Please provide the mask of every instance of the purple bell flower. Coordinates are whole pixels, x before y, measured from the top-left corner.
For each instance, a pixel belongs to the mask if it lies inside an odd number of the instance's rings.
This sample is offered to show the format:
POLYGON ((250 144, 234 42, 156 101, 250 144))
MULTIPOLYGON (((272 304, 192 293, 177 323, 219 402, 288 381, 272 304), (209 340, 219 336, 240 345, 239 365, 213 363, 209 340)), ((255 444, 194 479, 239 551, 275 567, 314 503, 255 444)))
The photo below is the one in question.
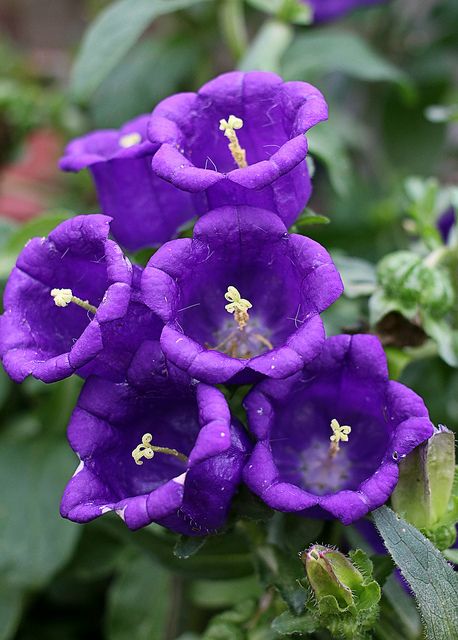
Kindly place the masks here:
POLYGON ((176 189, 152 173, 151 161, 157 146, 146 140, 146 131, 149 115, 142 115, 127 123, 119 130, 99 130, 74 140, 67 146, 64 157, 60 161, 61 170, 77 172, 86 168, 90 169, 95 183, 102 212, 114 218, 111 227, 114 238, 123 246, 132 251, 161 244, 176 236, 179 227, 194 216, 190 195, 176 189))
POLYGON ((275 211, 289 227, 305 206, 311 195, 311 184, 306 162, 307 142, 304 134, 313 126, 327 118, 327 106, 322 94, 314 87, 304 82, 285 82, 274 73, 256 72, 232 72, 221 75, 206 84, 196 93, 180 93, 159 102, 152 114, 148 130, 149 139, 160 147, 153 159, 153 171, 179 189, 194 193, 195 214, 201 215, 210 210, 225 205, 250 205, 275 211))
POLYGON ((161 338, 161 345, 167 359, 194 378, 210 384, 230 382, 244 384, 254 382, 264 377, 284 378, 296 372, 318 355, 324 339, 323 324, 319 314, 332 304, 342 293, 343 287, 340 277, 329 255, 322 246, 307 237, 288 233, 280 218, 275 213, 244 206, 219 208, 203 216, 195 226, 193 239, 182 239, 168 242, 151 258, 143 273, 141 289, 144 301, 165 323, 161 338))
POLYGON ((388 500, 397 482, 399 461, 432 435, 434 429, 422 399, 402 384, 389 380, 385 355, 379 340, 371 335, 341 335, 327 339, 320 355, 300 372, 285 381, 270 380, 262 382, 251 391, 245 401, 250 429, 258 441, 243 474, 246 484, 271 507, 278 510, 322 517, 330 515, 349 525, 388 500))
POLYGON ((239 424, 231 420, 229 408, 222 393, 215 388, 201 384, 184 387, 169 386, 160 390, 152 386, 147 390, 140 390, 130 385, 111 382, 92 376, 85 384, 69 424, 68 435, 71 446, 81 459, 80 464, 65 490, 61 504, 61 515, 78 523, 85 523, 109 511, 115 511, 132 530, 156 522, 179 533, 196 536, 213 533, 224 524, 232 498, 241 478, 249 447, 248 438, 239 424))
POLYGON ((29 374, 46 382, 53 382, 77 373, 84 375, 95 373, 117 379, 123 379, 128 368, 135 380, 141 375, 141 353, 149 350, 152 371, 163 371, 165 366, 158 342, 162 326, 160 320, 138 299, 138 285, 142 269, 132 267, 118 246, 108 238, 110 218, 100 215, 77 216, 62 223, 45 238, 35 238, 29 241, 21 253, 7 283, 4 298, 4 313, 0 318, 0 353, 5 369, 14 380, 20 382, 29 374), (135 355, 141 346, 141 352, 135 355))
POLYGON ((359 7, 374 5, 379 4, 386 0, 305 0, 306 4, 311 5, 313 12, 314 22, 324 22, 334 20, 359 7))

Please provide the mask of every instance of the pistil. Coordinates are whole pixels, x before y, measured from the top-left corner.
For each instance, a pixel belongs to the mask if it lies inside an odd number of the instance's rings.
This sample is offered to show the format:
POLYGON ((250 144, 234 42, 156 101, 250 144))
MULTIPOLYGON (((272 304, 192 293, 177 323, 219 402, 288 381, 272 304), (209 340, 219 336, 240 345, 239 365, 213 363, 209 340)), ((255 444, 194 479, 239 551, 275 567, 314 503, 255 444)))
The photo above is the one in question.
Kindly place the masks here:
POLYGON ((92 314, 96 314, 98 308, 90 304, 88 300, 82 300, 81 298, 74 296, 71 289, 56 289, 52 289, 50 293, 54 300, 55 305, 62 308, 67 307, 70 303, 74 303, 87 311, 91 312, 92 314))
POLYGON ((247 167, 246 152, 240 145, 236 132, 243 127, 243 120, 231 114, 226 121, 226 119, 221 119, 219 129, 223 131, 225 136, 229 139, 229 144, 228 146, 234 160, 239 168, 243 168, 247 167))
POLYGON ((150 433, 145 433, 142 437, 142 441, 132 452, 132 457, 137 465, 143 465, 142 457, 148 459, 152 459, 156 453, 160 453, 176 457, 187 464, 189 458, 175 449, 157 446, 151 444, 152 436, 150 433))
POLYGON ((340 449, 339 442, 348 442, 351 431, 351 427, 347 425, 340 425, 337 419, 333 418, 331 422, 330 426, 333 432, 330 438, 331 443, 329 449, 329 455, 331 459, 338 453, 340 449))

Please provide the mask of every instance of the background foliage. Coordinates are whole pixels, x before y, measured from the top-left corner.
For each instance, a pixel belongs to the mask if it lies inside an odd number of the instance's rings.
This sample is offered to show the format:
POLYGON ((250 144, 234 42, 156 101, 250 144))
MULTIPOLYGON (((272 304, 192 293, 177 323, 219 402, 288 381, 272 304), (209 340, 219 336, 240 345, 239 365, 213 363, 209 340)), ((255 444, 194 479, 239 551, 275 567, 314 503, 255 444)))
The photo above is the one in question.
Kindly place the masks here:
MULTIPOLYGON (((157 102, 174 91, 193 90, 218 73, 234 68, 274 70, 288 79, 305 80, 318 86, 330 104, 330 119, 309 132, 315 189, 310 205, 294 227, 329 247, 347 285, 345 295, 325 314, 328 333, 371 331, 379 334, 386 348, 392 376, 411 386, 424 397, 434 421, 458 430, 458 387, 457 238, 445 249, 435 226, 438 216, 451 205, 458 206, 456 153, 458 92, 452 83, 457 52, 458 4, 453 0, 393 1, 324 26, 309 25, 309 11, 293 2, 270 0, 87 0, 78 4, 77 33, 59 45, 66 60, 74 56, 74 66, 37 63, 23 38, 7 19, 0 36, 0 188, 10 188, 12 162, 19 162, 30 145, 30 132, 50 130, 60 149, 67 138, 97 127, 116 127, 129 118, 152 109, 157 102)), ((271 513, 243 490, 237 499, 227 533, 205 540, 182 540, 154 525, 132 535, 118 520, 108 517, 83 527, 59 519, 59 497, 76 464, 65 442, 65 428, 81 384, 73 379, 48 387, 31 379, 18 388, 0 371, 0 640, 94 639, 123 640, 239 640, 264 640, 313 633, 303 613, 309 595, 297 582, 305 576, 296 554, 314 541, 372 550, 356 528, 271 513)), ((456 578, 436 549, 411 526, 402 546, 396 544, 400 524, 393 513, 382 507, 374 520, 412 587, 430 638, 452 638, 455 611, 450 611, 451 629, 440 628, 432 613, 457 591, 456 578), (426 594, 417 570, 420 552, 437 582, 426 594), (409 542, 420 545, 416 554, 409 553, 409 542)), ((32 236, 43 235, 69 215, 98 209, 87 175, 55 176, 51 170, 38 217, 21 216, 6 198, 0 198, 0 276, 2 287, 21 247, 32 236)), ((374 557, 375 577, 383 587, 381 618, 373 637, 392 640, 421 638, 421 622, 413 600, 391 574, 394 565, 384 556, 374 557)), ((241 394, 231 399, 233 409, 240 412, 241 394)), ((65 34, 69 24, 56 20, 55 28, 65 34)), ((313 637, 331 637, 324 630, 313 637)), ((455 552, 444 552, 451 561, 455 552)))

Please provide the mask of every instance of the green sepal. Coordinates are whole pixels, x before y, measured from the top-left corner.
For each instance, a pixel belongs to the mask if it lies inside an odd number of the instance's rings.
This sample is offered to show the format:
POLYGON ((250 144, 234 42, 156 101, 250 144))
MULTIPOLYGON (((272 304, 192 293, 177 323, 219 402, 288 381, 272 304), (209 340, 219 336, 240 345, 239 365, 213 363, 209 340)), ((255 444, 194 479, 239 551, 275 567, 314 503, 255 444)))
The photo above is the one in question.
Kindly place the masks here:
POLYGON ((457 519, 458 511, 458 498, 456 494, 455 469, 455 441, 453 433, 444 427, 439 427, 427 442, 418 447, 400 462, 399 469, 400 475, 398 483, 392 497, 393 508, 404 518, 419 529, 430 539, 437 542, 436 546, 442 549, 452 544, 453 540, 447 545, 447 541, 451 536, 450 532, 457 519))

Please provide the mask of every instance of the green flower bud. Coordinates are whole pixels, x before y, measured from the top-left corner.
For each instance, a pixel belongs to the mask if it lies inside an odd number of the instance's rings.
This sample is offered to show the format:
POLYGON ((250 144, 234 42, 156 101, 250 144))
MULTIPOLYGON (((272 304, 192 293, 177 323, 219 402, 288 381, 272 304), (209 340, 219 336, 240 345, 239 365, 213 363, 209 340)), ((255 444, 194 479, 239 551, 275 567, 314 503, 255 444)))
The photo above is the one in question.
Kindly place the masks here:
POLYGON ((398 251, 385 256, 380 262, 377 268, 378 279, 386 294, 390 299, 399 301, 404 308, 413 314, 417 308, 423 309, 435 317, 443 317, 453 306, 455 296, 449 273, 445 269, 430 263, 414 253, 407 251, 398 251))
POLYGON ((337 550, 318 545, 314 545, 299 555, 305 566, 309 583, 316 597, 316 601, 310 600, 307 606, 310 613, 317 623, 328 630, 333 638, 340 638, 344 640, 358 640, 367 639, 369 631, 373 628, 379 613, 379 603, 381 596, 380 585, 372 578, 373 564, 362 550, 351 551, 348 557, 337 550))
POLYGON ((360 591, 364 581, 364 576, 345 555, 336 550, 319 545, 313 545, 309 550, 301 554, 301 558, 305 565, 308 579, 318 601, 325 596, 334 596, 340 609, 345 609, 350 605, 354 604, 354 595, 360 591))
POLYGON ((429 440, 417 448, 402 461, 399 466, 400 475, 398 484, 392 496, 392 503, 395 510, 406 520, 421 530, 433 530, 443 525, 450 510, 455 470, 455 449, 454 434, 445 427, 440 426, 429 440))

